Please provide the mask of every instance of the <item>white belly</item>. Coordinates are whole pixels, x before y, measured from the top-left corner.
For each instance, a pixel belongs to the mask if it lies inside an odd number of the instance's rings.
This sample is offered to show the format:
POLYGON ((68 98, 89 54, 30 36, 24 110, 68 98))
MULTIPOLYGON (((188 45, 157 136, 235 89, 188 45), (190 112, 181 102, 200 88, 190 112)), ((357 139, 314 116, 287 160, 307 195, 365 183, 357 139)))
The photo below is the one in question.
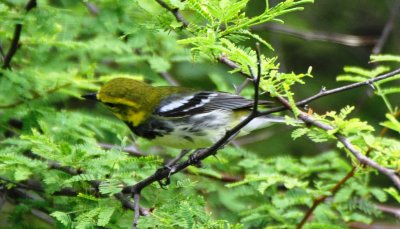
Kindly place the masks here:
POLYGON ((227 130, 229 129, 232 122, 232 111, 219 110, 201 114, 195 115, 187 119, 183 123, 182 119, 172 119, 168 120, 173 129, 174 130, 166 135, 159 136, 152 140, 156 144, 182 149, 188 149, 205 148, 210 146, 223 137, 227 130))

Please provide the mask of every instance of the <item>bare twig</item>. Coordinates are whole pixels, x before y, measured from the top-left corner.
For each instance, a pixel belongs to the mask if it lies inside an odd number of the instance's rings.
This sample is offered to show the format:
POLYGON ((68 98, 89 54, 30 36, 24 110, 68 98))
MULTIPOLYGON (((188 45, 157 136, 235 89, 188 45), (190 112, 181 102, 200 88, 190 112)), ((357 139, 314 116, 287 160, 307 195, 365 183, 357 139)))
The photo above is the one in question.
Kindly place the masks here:
POLYGON ((2 62, 4 62, 5 54, 4 49, 3 51, 3 47, 1 41, 0 42, 0 53, 2 62))
POLYGON ((11 108, 24 104, 25 102, 34 100, 42 97, 45 95, 51 94, 54 93, 59 90, 63 88, 67 87, 71 85, 71 83, 66 83, 61 85, 60 85, 48 90, 43 93, 36 93, 28 100, 20 100, 13 103, 4 105, 0 105, 0 108, 6 109, 4 108, 11 108))
POLYGON ((391 10, 390 15, 382 31, 381 35, 372 50, 373 55, 374 54, 380 54, 393 28, 395 20, 398 15, 400 8, 400 0, 397 0, 393 5, 391 10))
MULTIPOLYGON (((47 160, 47 159, 33 153, 30 152, 25 154, 25 156, 35 159, 39 160, 46 161, 48 162, 49 168, 58 170, 63 171, 71 175, 78 175, 83 173, 84 171, 81 169, 77 169, 67 166, 63 166, 58 163, 58 162, 47 160)), ((123 194, 125 192, 121 192, 113 195, 121 202, 121 203, 124 207, 134 211, 135 209, 134 205, 130 201, 125 198, 123 194)), ((90 184, 94 189, 93 191, 98 192, 101 181, 97 180, 93 180, 89 182, 90 184)), ((60 190, 57 194, 65 194, 69 196, 72 196, 72 194, 77 194, 79 193, 73 190, 60 190)), ((148 215, 149 211, 141 207, 140 206, 139 213, 142 215, 148 215)))
MULTIPOLYGON (((376 162, 364 155, 352 145, 352 143, 344 136, 339 133, 334 134, 338 141, 342 143, 347 150, 356 157, 357 160, 361 163, 369 166, 377 170, 391 179, 397 188, 400 190, 400 178, 396 174, 394 170, 386 168, 380 165, 376 162)), ((324 130, 329 131, 335 129, 327 124, 320 122, 315 119, 310 115, 304 112, 299 112, 301 113, 297 116, 306 123, 317 127, 324 130)), ((291 110, 292 109, 288 101, 282 97, 278 97, 278 100, 287 108, 291 110)))
POLYGON ((99 11, 96 5, 90 2, 86 1, 84 3, 89 12, 94 16, 98 16, 99 12, 99 11))
POLYGON ((321 31, 301 31, 297 29, 290 27, 286 25, 274 24, 266 23, 259 25, 253 26, 251 29, 254 31, 260 31, 269 30, 281 33, 300 38, 305 40, 322 41, 331 42, 348 46, 354 46, 352 47, 372 45, 377 42, 377 38, 375 37, 358 36, 345 34, 321 31))
MULTIPOLYGON (((12 38, 11 44, 6 55, 4 56, 2 68, 5 69, 10 69, 11 67, 11 61, 17 50, 19 46, 19 42, 22 29, 22 24, 18 23, 19 24, 16 24, 14 31, 13 40, 12 38)), ((25 8, 26 10, 26 12, 28 12, 33 8, 37 6, 37 4, 36 0, 30 0, 27 4, 25 8)))
POLYGON ((242 91, 248 84, 250 82, 249 78, 245 78, 245 80, 240 85, 236 87, 237 86, 233 86, 235 87, 235 94, 239 95, 242 91))
MULTIPOLYGON (((307 211, 299 225, 298 224, 297 229, 298 229, 302 228, 307 221, 318 205, 325 201, 329 196, 334 196, 338 190, 342 187, 345 182, 355 175, 355 171, 357 168, 357 166, 353 166, 351 171, 334 186, 330 191, 331 195, 323 195, 317 198, 315 198, 312 207, 307 211)), ((382 137, 385 135, 388 129, 387 126, 380 131, 379 136, 382 137)), ((366 153, 367 156, 373 149, 372 147, 369 147, 366 153)), ((400 112, 399 112, 395 115, 396 119, 399 115, 400 117, 400 112)), ((362 165, 363 168, 366 165, 362 165)), ((399 216, 400 218, 400 213, 399 216)))
POLYGON ((183 27, 185 27, 189 26, 189 22, 181 15, 178 8, 171 8, 168 4, 161 0, 156 0, 160 5, 161 6, 169 11, 175 16, 176 20, 182 23, 183 25, 183 27))
POLYGON ((161 72, 159 73, 170 85, 174 86, 178 86, 180 85, 178 81, 172 77, 172 75, 167 72, 161 72))
MULTIPOLYGON (((373 84, 375 82, 388 78, 392 77, 396 75, 400 74, 400 68, 393 71, 376 77, 365 81, 346 85, 341 87, 334 88, 329 90, 323 89, 318 93, 314 95, 300 101, 296 102, 296 106, 303 106, 308 104, 313 101, 323 97, 341 92, 364 86, 368 86, 373 84)), ((279 107, 278 107, 270 109, 264 112, 260 112, 260 116, 277 112, 285 110, 287 110, 287 107, 283 106, 279 107)))
POLYGON ((309 208, 305 215, 302 219, 300 223, 298 224, 296 228, 299 229, 301 229, 307 221, 318 205, 325 201, 329 196, 332 196, 336 194, 336 193, 345 182, 347 182, 347 180, 354 176, 357 167, 353 166, 353 168, 347 173, 345 177, 344 177, 337 183, 335 185, 330 191, 330 195, 323 195, 315 199, 314 200, 312 205, 310 209, 309 208))
POLYGON ((138 225, 138 221, 140 216, 139 211, 140 195, 140 193, 134 193, 134 215, 133 224, 133 228, 136 229, 138 225))
POLYGON ((383 212, 389 213, 392 214, 398 218, 400 218, 400 208, 397 208, 385 205, 379 204, 377 204, 376 207, 383 212))
MULTIPOLYGON (((139 149, 133 145, 129 146, 128 146, 121 149, 121 151, 127 152, 128 153, 132 156, 140 157, 145 156, 147 156, 142 152, 139 149)), ((104 149, 116 149, 121 148, 120 146, 104 143, 98 143, 99 146, 104 149)))

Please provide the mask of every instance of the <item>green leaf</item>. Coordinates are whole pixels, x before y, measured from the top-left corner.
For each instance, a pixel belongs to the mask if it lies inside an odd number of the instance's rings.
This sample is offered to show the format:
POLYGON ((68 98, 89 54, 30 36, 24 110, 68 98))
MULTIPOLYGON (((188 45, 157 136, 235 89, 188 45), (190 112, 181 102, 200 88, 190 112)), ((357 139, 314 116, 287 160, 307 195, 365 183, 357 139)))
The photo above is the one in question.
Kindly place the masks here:
POLYGON ((69 227, 70 226, 72 222, 70 216, 67 214, 63 212, 57 211, 50 214, 50 215, 57 219, 60 222, 66 227, 69 227))
POLYGON ((384 189, 385 192, 389 194, 399 203, 400 203, 400 193, 393 187, 388 188, 384 189))
POLYGON ((98 215, 97 225, 100 226, 106 226, 109 222, 115 210, 115 207, 102 207, 98 215))
POLYGON ((385 54, 387 55, 371 55, 371 62, 400 62, 400 56, 395 55, 391 55, 385 54))

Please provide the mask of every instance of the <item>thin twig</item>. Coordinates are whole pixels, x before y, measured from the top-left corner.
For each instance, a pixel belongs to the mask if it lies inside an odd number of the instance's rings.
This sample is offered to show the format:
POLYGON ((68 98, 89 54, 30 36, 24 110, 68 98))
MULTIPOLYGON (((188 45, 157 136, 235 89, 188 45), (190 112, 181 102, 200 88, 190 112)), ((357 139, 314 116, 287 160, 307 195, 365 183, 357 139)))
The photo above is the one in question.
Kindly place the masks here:
MULTIPOLYGON (((129 146, 128 146, 121 149, 121 151, 126 152, 133 156, 138 157, 147 156, 142 152, 138 149, 138 148, 133 145, 129 146)), ((104 149, 117 149, 121 148, 120 146, 104 143, 98 143, 99 146, 104 149)))
POLYGON ((263 31, 268 30, 277 32, 281 33, 300 38, 306 40, 331 42, 348 46, 353 46, 353 47, 373 45, 377 42, 377 38, 375 37, 358 36, 345 34, 321 31, 301 31, 297 29, 290 27, 286 25, 275 24, 265 23, 266 24, 257 25, 250 28, 254 31, 263 31))
MULTIPOLYGON (((296 106, 300 106, 300 107, 308 104, 313 101, 323 97, 341 92, 353 89, 364 86, 368 86, 378 81, 392 77, 396 75, 400 74, 400 68, 390 72, 362 82, 358 82, 356 83, 350 84, 332 89, 329 90, 323 89, 318 93, 314 95, 300 101, 296 102, 296 106)), ((287 110, 287 107, 283 106, 279 107, 278 107, 270 109, 264 112, 260 112, 260 116, 277 112, 285 110, 287 110)))
MULTIPOLYGON (((312 207, 307 211, 300 223, 297 227, 297 229, 301 229, 307 221, 318 205, 325 201, 329 196, 334 196, 338 190, 342 187, 345 182, 355 175, 355 171, 358 167, 356 165, 352 167, 351 171, 334 186, 330 191, 331 195, 323 195, 315 199, 314 200, 312 207)), ((388 129, 387 126, 380 131, 379 136, 382 137, 385 135, 388 129)), ((370 146, 366 152, 366 156, 367 155, 374 149, 370 146)), ((400 116, 400 112, 399 112, 394 116, 396 117, 400 116)), ((361 166, 364 167, 364 165, 361 166)))
MULTIPOLYGON (((357 160, 361 163, 369 166, 377 170, 391 179, 397 188, 400 190, 400 178, 396 174, 394 170, 386 168, 380 165, 376 162, 364 155, 358 150, 354 147, 352 143, 344 136, 339 133, 334 134, 334 135, 338 141, 342 143, 347 150, 356 157, 357 160)), ((320 122, 315 119, 310 115, 304 112, 300 112, 298 117, 306 123, 327 131, 333 130, 334 128, 327 124, 320 122)), ((290 110, 292 109, 288 101, 282 97, 277 97, 280 102, 287 108, 290 110)))
POLYGON ((381 35, 372 50, 373 55, 374 54, 380 54, 393 28, 394 24, 395 21, 398 15, 400 8, 400 0, 397 0, 393 5, 391 10, 390 15, 382 31, 381 35))
POLYGON ((13 103, 4 105, 0 105, 0 108, 4 109, 8 108, 12 108, 23 104, 28 101, 32 101, 36 99, 40 98, 46 95, 54 93, 63 88, 67 87, 71 85, 71 83, 66 83, 61 85, 60 85, 48 90, 43 93, 36 93, 28 100, 20 100, 13 103))
MULTIPOLYGON (((10 69, 11 67, 11 61, 17 50, 19 46, 19 42, 22 29, 22 24, 19 23, 15 25, 14 34, 12 39, 11 44, 6 55, 5 54, 4 59, 2 67, 4 69, 10 69)), ((37 4, 36 0, 30 0, 27 4, 25 8, 26 10, 26 12, 28 12, 33 8, 37 6, 37 4)))
MULTIPOLYGON (((30 152, 25 154, 25 156, 35 159, 43 161, 47 161, 48 163, 49 168, 58 170, 63 171, 71 175, 78 175, 83 173, 84 171, 81 169, 76 169, 72 167, 60 165, 58 162, 52 161, 40 156, 30 152)), ((129 209, 135 211, 134 204, 133 204, 123 196, 123 192, 121 192, 113 195, 120 201, 123 206, 129 209)), ((101 181, 97 180, 93 180, 88 183, 94 188, 94 191, 98 192, 101 181)), ((78 192, 71 190, 65 190, 61 192, 61 190, 57 193, 61 195, 65 193, 68 196, 76 192, 78 195, 78 192)), ((146 215, 148 214, 148 210, 144 209, 145 208, 140 207, 139 212, 142 215, 146 215)))
POLYGON ((139 211, 140 195, 140 193, 134 193, 134 215, 133 224, 133 228, 136 229, 138 225, 138 221, 140 216, 139 211))
POLYGON ((245 78, 245 80, 238 86, 234 86, 235 88, 235 94, 239 95, 242 91, 248 84, 250 82, 249 78, 245 78))
POLYGON ((3 47, 1 41, 0 42, 0 53, 2 62, 4 62, 5 54, 4 49, 3 51, 3 47))
POLYGON ((89 12, 94 16, 98 16, 99 12, 98 7, 94 4, 90 2, 86 1, 84 3, 89 12))
POLYGON ((348 173, 347 173, 345 177, 344 177, 337 183, 335 185, 330 191, 330 195, 323 195, 315 199, 314 200, 312 205, 311 208, 309 208, 305 215, 302 219, 300 223, 298 224, 296 228, 299 229, 301 229, 307 221, 316 208, 320 204, 326 200, 329 196, 332 196, 336 194, 336 193, 344 183, 346 183, 350 178, 354 176, 356 168, 358 167, 354 166, 353 167, 348 173))
POLYGON ((169 11, 175 16, 176 20, 182 23, 184 28, 189 26, 189 22, 181 15, 178 8, 171 8, 168 4, 161 0, 156 0, 160 5, 161 6, 169 11))
POLYGON ((400 218, 400 208, 397 208, 393 207, 380 204, 377 204, 376 207, 383 212, 390 213, 397 217, 398 218, 400 218))
POLYGON ((175 80, 173 76, 172 78, 172 75, 167 72, 161 72, 159 73, 170 85, 175 86, 179 86, 180 84, 176 79, 175 80))

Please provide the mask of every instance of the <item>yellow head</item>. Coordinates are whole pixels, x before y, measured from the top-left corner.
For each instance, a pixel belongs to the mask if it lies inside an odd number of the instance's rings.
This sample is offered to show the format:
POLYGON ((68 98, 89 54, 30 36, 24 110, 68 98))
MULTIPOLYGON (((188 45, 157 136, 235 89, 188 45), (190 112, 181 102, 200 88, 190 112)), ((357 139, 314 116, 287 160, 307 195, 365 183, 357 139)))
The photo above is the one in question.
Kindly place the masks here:
POLYGON ((107 106, 118 118, 135 126, 139 125, 148 118, 148 117, 154 109, 155 104, 158 104, 160 98, 154 93, 155 88, 143 82, 127 78, 115 78, 102 86, 100 90, 96 95, 97 100, 101 102, 107 106))

